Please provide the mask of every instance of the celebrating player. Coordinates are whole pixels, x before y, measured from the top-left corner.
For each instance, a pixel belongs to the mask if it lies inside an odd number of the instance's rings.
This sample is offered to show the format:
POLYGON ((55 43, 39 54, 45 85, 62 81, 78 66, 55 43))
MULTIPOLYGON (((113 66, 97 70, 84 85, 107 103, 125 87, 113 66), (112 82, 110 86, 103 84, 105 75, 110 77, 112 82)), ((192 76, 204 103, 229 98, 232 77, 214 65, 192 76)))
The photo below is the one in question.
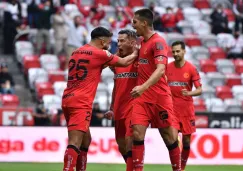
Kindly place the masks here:
POLYGON ((168 64, 168 68, 167 72, 168 82, 171 89, 174 108, 174 113, 176 117, 176 121, 180 124, 180 131, 183 136, 182 140, 183 144, 183 147, 181 155, 181 167, 184 171, 189 155, 190 151, 190 142, 191 134, 195 132, 196 128, 195 127, 195 115, 193 101, 192 96, 197 96, 201 95, 202 91, 199 74, 197 71, 196 67, 184 59, 185 51, 185 42, 177 41, 172 44, 172 51, 175 61, 168 64), (197 90, 192 91, 193 83, 197 90))
POLYGON ((74 171, 74 168, 79 171, 82 166, 75 165, 83 163, 76 160, 82 161, 80 154, 80 147, 82 143, 84 135, 89 129, 91 115, 92 109, 92 105, 95 95, 98 84, 100 80, 101 72, 105 65, 120 66, 126 66, 130 65, 134 61, 137 56, 137 52, 136 50, 130 55, 124 58, 119 58, 119 57, 108 52, 107 50, 109 47, 111 40, 112 33, 106 29, 102 27, 96 27, 91 33, 91 42, 81 47, 73 52, 71 57, 69 61, 69 68, 67 88, 65 90, 62 99, 62 107, 67 124, 68 130, 68 145, 64 157, 64 166, 63 171, 74 171))
MULTIPOLYGON (((116 139, 119 149, 119 150, 127 164, 127 171, 133 171, 132 152, 132 139, 131 116, 131 111, 132 107, 131 102, 133 98, 131 97, 130 92, 136 85, 137 77, 137 60, 132 64, 125 68, 115 67, 113 71, 115 75, 114 80, 114 87, 113 89, 111 111, 106 112, 108 118, 114 111, 115 127, 115 131, 116 139)), ((118 33, 118 52, 119 56, 124 57, 133 52, 133 48, 136 44, 136 32, 126 29, 122 30, 118 33)))
POLYGON ((134 169, 136 171, 143 171, 144 153, 144 139, 146 130, 150 123, 153 127, 158 128, 161 135, 169 151, 170 158, 173 171, 181 171, 180 162, 180 150, 178 146, 178 139, 177 141, 178 131, 172 125, 172 120, 174 119, 172 99, 170 89, 167 83, 165 73, 167 65, 167 60, 168 46, 163 38, 153 31, 153 12, 148 9, 141 9, 136 11, 133 20, 133 26, 139 36, 143 36, 143 40, 141 43, 141 47, 139 51, 139 61, 137 86, 131 91, 131 95, 135 98, 133 102, 132 120, 133 130, 133 140, 132 154, 134 169))

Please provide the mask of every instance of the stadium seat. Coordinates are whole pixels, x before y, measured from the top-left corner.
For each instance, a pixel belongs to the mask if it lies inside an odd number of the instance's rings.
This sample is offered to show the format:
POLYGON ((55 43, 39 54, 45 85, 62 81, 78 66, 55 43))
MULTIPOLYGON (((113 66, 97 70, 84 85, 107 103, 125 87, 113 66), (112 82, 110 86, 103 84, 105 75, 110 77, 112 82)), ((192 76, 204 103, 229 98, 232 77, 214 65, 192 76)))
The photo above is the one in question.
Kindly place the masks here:
POLYGON ((201 78, 201 83, 204 87, 204 85, 208 85, 208 80, 207 75, 203 72, 199 71, 199 74, 201 78))
POLYGON ((239 101, 235 99, 225 99, 224 102, 225 107, 226 111, 227 112, 231 112, 236 113, 240 112, 241 114, 242 110, 242 109, 240 101, 239 101))
POLYGON ((16 95, 2 95, 2 101, 1 99, 2 103, 2 106, 7 107, 17 107, 19 104, 19 97, 16 95))
POLYGON ((47 82, 48 80, 48 73, 42 68, 30 68, 28 71, 28 79, 30 88, 33 90, 34 88, 35 83, 40 82, 47 82))
POLYGON ((177 33, 168 33, 167 35, 167 39, 166 39, 169 46, 171 46, 173 42, 178 41, 184 41, 184 35, 177 33))
POLYGON ((207 85, 203 85, 202 88, 203 86, 203 91, 201 97, 204 99, 208 99, 216 97, 215 96, 215 88, 211 86, 207 85))
POLYGON ((207 59, 202 59, 204 60, 200 60, 200 65, 201 71, 206 72, 204 73, 211 72, 216 72, 217 70, 216 66, 213 60, 207 59))
POLYGON ((206 9, 210 8, 210 4, 209 0, 194 0, 194 7, 198 8, 199 9, 205 9, 206 7, 206 9))
POLYGON ((163 7, 159 6, 155 6, 154 11, 158 12, 160 15, 161 16, 165 14, 166 13, 166 9, 163 7))
POLYGON ((142 0, 135 0, 137 1, 131 0, 127 0, 127 6, 129 6, 131 8, 139 6, 144 6, 144 1, 142 0))
POLYGON ((215 8, 218 4, 221 4, 225 7, 223 8, 228 8, 232 9, 232 5, 230 1, 228 0, 210 0, 211 4, 211 7, 215 8))
POLYGON ((40 60, 42 68, 43 68, 48 71, 51 70, 58 70, 60 69, 60 65, 58 57, 56 55, 48 54, 44 54, 40 56, 40 60))
POLYGON ((202 14, 202 19, 207 22, 210 23, 211 21, 211 17, 210 17, 213 11, 214 10, 210 8, 208 9, 202 9, 200 10, 202 14))
POLYGON ((223 100, 229 98, 233 98, 233 95, 231 91, 231 88, 227 86, 217 86, 216 89, 216 96, 219 98, 223 100))
POLYGON ((183 12, 185 20, 192 22, 194 21, 198 21, 202 19, 202 15, 200 11, 201 10, 196 9, 198 8, 189 7, 187 8, 182 8, 183 10, 183 12))
POLYGON ((51 83, 47 82, 42 82, 44 83, 36 83, 35 87, 36 86, 35 90, 36 92, 36 96, 38 100, 42 100, 42 97, 45 95, 54 95, 54 90, 51 83))
POLYGON ((211 47, 217 47, 218 45, 217 41, 217 37, 215 35, 211 34, 207 35, 203 35, 199 36, 200 39, 204 47, 208 48, 211 47))
POLYGON ((59 55, 61 56, 58 56, 58 58, 60 62, 60 69, 63 70, 64 70, 66 66, 64 65, 66 65, 66 61, 67 57, 63 55, 59 55))
POLYGON ((182 9, 184 8, 193 7, 193 0, 178 0, 178 7, 182 9))
MULTIPOLYGON (((107 6, 111 5, 110 4, 110 0, 94 0, 94 4, 101 4, 107 6)), ((88 1, 90 0, 86 0, 88 1)))
POLYGON ((235 16, 232 10, 227 8, 226 9, 225 7, 224 12, 227 16, 228 22, 235 22, 235 16))
POLYGON ((236 74, 226 74, 226 85, 232 87, 235 85, 241 85, 241 79, 240 75, 236 74))
POLYGON ((183 34, 183 35, 192 34, 193 34, 193 29, 192 24, 188 21, 184 20, 182 20, 177 23, 177 27, 179 27, 181 31, 183 34))
POLYGON ((79 9, 78 9, 77 5, 73 4, 68 4, 64 5, 64 10, 66 14, 70 14, 71 12, 75 12, 79 13, 79 9))
POLYGON ((107 68, 103 69, 101 76, 102 77, 102 81, 106 83, 108 83, 113 82, 114 76, 114 74, 108 66, 107 68))
POLYGON ((116 9, 112 6, 105 6, 103 7, 105 12, 105 16, 104 20, 108 20, 109 21, 111 19, 115 19, 116 13, 116 9))
POLYGON ((204 59, 208 59, 209 57, 209 53, 208 49, 202 46, 198 46, 200 47, 192 47, 191 49, 193 58, 197 60, 204 59))
POLYGON ((210 55, 210 59, 214 60, 215 61, 218 59, 225 59, 226 58, 226 54, 224 50, 222 48, 218 47, 210 47, 209 50, 210 55))
POLYGON ((218 45, 224 49, 228 48, 232 46, 232 43, 233 45, 235 41, 233 40, 235 40, 232 34, 224 33, 220 33, 217 35, 217 39, 218 45))
POLYGON ((193 100, 194 106, 195 111, 198 112, 205 112, 207 110, 204 100, 200 98, 197 98, 193 100))
POLYGON ((31 42, 27 41, 17 41, 15 44, 15 49, 16 57, 18 61, 18 62, 22 64, 23 60, 23 57, 27 55, 33 55, 34 53, 34 48, 31 42))
POLYGON ((200 40, 198 36, 196 35, 189 34, 191 35, 187 34, 189 35, 185 35, 184 39, 187 46, 191 47, 196 46, 201 46, 202 45, 200 40))
POLYGON ((67 86, 67 82, 63 81, 58 81, 53 84, 54 91, 57 96, 62 97, 64 90, 67 86))
POLYGON ((208 80, 208 84, 214 87, 221 86, 225 85, 225 75, 221 74, 223 73, 215 72, 208 72, 207 75, 208 80))
POLYGON ((107 96, 108 94, 108 88, 106 84, 100 82, 98 85, 97 89, 96 96, 102 95, 107 96))
POLYGON ((44 95, 43 98, 44 108, 50 111, 50 110, 59 109, 61 108, 61 98, 59 96, 55 95, 44 95))
POLYGON ((234 73, 235 71, 234 62, 233 64, 232 60, 226 59, 218 59, 216 62, 217 67, 218 71, 224 74, 230 73, 234 73))
POLYGON ((235 85, 237 86, 233 86, 232 89, 233 94, 235 99, 240 100, 238 101, 243 101, 243 86, 241 85, 235 85))
POLYGON ((35 55, 28 55, 23 57, 23 62, 24 72, 27 76, 28 73, 28 70, 31 68, 40 68, 41 66, 39 59, 39 57, 35 55))
POLYGON ((65 72, 63 71, 49 71, 48 74, 49 82, 53 83, 57 81, 65 81, 65 72))
POLYGON ((191 22, 193 23, 192 24, 194 32, 194 33, 200 35, 207 35, 211 34, 211 27, 209 23, 205 21, 201 20, 195 20, 191 22), (198 29, 199 28, 201 29, 198 29))
POLYGON ((241 59, 237 59, 234 61, 235 69, 236 73, 240 74, 243 73, 243 60, 241 59))
POLYGON ((178 0, 159 0, 159 5, 166 8, 166 7, 170 7, 175 8, 178 6, 178 0))
POLYGON ((204 102, 206 102, 207 110, 211 112, 224 112, 225 110, 225 108, 223 100, 222 100, 218 98, 209 98, 204 102))

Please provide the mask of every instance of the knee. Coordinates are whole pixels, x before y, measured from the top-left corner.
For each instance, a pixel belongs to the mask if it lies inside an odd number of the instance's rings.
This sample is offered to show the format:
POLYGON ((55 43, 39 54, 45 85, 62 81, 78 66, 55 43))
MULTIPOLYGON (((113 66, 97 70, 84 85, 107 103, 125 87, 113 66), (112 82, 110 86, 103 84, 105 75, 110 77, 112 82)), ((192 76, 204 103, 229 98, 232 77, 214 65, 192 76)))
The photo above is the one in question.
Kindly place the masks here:
POLYGON ((133 132, 133 139, 137 141, 141 141, 144 140, 144 136, 142 135, 138 129, 134 129, 133 132))

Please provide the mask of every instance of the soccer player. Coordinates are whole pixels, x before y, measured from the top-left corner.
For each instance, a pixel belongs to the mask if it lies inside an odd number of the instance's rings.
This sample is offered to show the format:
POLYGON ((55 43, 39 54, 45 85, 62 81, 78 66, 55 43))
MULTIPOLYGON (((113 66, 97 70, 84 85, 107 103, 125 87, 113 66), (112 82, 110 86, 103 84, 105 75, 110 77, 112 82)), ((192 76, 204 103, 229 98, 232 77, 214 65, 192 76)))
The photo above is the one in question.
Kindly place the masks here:
POLYGON ((180 131, 183 135, 182 137, 183 147, 181 155, 181 167, 184 171, 189 155, 190 151, 190 144, 191 134, 195 132, 196 128, 195 127, 195 115, 193 101, 192 96, 197 96, 201 95, 202 91, 199 74, 197 71, 196 67, 184 59, 185 52, 185 42, 177 41, 172 44, 172 51, 175 61, 168 64, 167 75, 168 79, 168 83, 171 89, 174 108, 174 114, 176 117, 176 122, 178 122, 180 126, 180 131), (192 91, 193 84, 196 89, 192 91))
MULTIPOLYGON (((113 70, 115 75, 114 78, 114 85, 112 97, 112 101, 111 110, 106 113, 107 117, 110 119, 114 112, 115 127, 115 131, 116 139, 119 149, 119 150, 123 157, 127 165, 127 171, 133 171, 132 151, 132 134, 131 119, 132 103, 131 105, 133 99, 130 94, 131 90, 136 86, 137 78, 137 61, 134 61, 134 63, 125 68, 119 67, 115 67, 113 70)), ((133 52, 133 48, 136 44, 136 34, 133 30, 123 29, 118 34, 118 52, 119 56, 124 57, 133 52)))
POLYGON ((141 47, 139 51, 139 61, 137 86, 131 91, 131 95, 135 98, 133 102, 132 120, 133 130, 133 141, 132 154, 134 169, 136 171, 142 171, 144 166, 144 141, 146 130, 150 123, 154 128, 158 128, 161 135, 169 151, 169 154, 173 171, 181 171, 180 162, 180 150, 178 146, 178 139, 177 141, 178 131, 172 123, 174 118, 172 99, 170 89, 167 83, 165 74, 168 61, 167 60, 168 46, 163 38, 153 31, 153 12, 148 9, 141 9, 136 11, 133 20, 133 27, 136 31, 138 35, 143 37, 143 41, 141 43, 141 47))
POLYGON ((111 40, 112 33, 108 30, 102 27, 96 27, 91 33, 91 42, 81 47, 73 52, 71 57, 69 61, 69 67, 67 87, 64 91, 62 99, 62 107, 67 124, 68 130, 68 145, 64 157, 64 166, 63 171, 74 171, 74 167, 77 169, 81 167, 75 165, 82 163, 82 159, 79 158, 80 148, 84 138, 85 134, 89 129, 91 115, 92 109, 92 105, 95 95, 98 84, 100 80, 101 72, 104 66, 127 66, 133 63, 133 62, 137 56, 137 52, 136 50, 130 55, 125 58, 121 58, 108 52, 107 50, 109 47, 111 40), (81 162, 77 162, 77 160, 81 160, 81 162))

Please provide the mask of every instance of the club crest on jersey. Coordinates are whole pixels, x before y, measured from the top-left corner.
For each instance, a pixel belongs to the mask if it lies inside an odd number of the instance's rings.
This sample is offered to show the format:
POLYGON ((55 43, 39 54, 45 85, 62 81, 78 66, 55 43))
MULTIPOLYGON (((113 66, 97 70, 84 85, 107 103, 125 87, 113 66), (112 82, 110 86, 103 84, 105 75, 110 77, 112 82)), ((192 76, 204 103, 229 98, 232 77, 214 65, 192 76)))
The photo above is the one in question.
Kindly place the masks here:
POLYGON ((109 58, 110 56, 111 58, 111 53, 109 51, 105 50, 104 50, 109 58))
POLYGON ((156 42, 156 50, 163 50, 164 49, 162 43, 160 42, 156 42))
POLYGON ((185 72, 187 73, 184 73, 184 76, 183 74, 184 78, 189 78, 189 73, 185 72))
POLYGON ((158 56, 157 59, 159 61, 163 61, 163 57, 162 56, 158 56))

